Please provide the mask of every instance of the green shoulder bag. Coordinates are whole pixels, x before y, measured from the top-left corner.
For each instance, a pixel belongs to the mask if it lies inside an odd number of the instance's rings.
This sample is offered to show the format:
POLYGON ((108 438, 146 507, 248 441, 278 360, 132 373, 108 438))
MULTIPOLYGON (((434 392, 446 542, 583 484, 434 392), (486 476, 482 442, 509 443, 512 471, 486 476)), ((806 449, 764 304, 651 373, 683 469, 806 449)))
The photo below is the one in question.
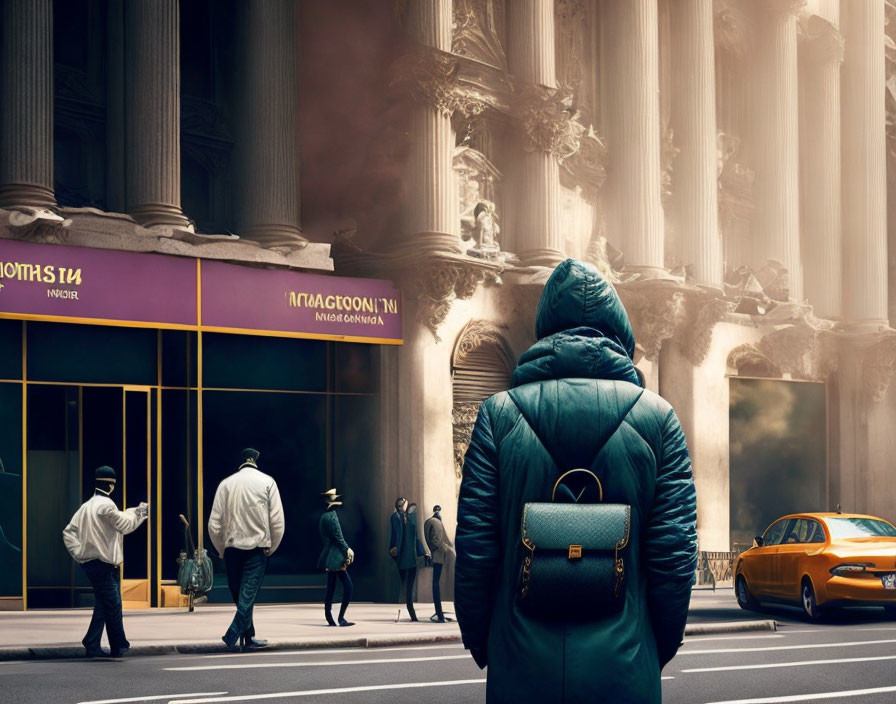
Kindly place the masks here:
POLYGON ((523 553, 517 597, 518 607, 529 615, 550 619, 576 620, 602 618, 621 610, 625 595, 625 566, 629 541, 631 508, 627 504, 603 504, 603 488, 597 476, 587 469, 574 469, 564 473, 555 483, 550 502, 524 504, 521 530, 523 553), (585 490, 573 497, 574 503, 555 502, 558 487, 573 473, 585 473, 597 483, 599 503, 578 503, 585 490))

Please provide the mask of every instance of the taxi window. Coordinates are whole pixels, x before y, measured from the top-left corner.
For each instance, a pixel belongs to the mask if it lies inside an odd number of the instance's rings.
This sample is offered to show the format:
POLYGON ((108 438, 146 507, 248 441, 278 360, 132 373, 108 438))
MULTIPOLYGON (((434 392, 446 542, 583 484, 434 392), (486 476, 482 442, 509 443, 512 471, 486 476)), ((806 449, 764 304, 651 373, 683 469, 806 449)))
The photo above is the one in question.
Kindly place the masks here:
POLYGON ((780 520, 768 528, 763 536, 763 546, 776 545, 782 541, 785 533, 785 529, 788 525, 793 523, 793 519, 786 520, 780 520))
POLYGON ((805 519, 803 522, 805 523, 805 528, 801 542, 810 543, 821 543, 825 541, 825 537, 823 529, 820 523, 814 520, 805 519))
POLYGON ((829 518, 827 520, 832 539, 844 538, 889 537, 896 537, 896 527, 884 521, 866 518, 829 518))

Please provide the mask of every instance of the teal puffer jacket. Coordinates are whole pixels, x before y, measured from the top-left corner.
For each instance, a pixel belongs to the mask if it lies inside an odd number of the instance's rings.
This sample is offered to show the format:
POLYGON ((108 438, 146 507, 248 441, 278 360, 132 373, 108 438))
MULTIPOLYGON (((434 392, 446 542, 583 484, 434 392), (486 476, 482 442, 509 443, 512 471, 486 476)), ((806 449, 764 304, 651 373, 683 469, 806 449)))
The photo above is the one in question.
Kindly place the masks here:
POLYGON ((465 646, 488 663, 487 702, 599 702, 652 703, 661 701, 660 671, 681 644, 696 565, 696 499, 686 442, 674 411, 661 397, 640 387, 632 361, 634 341, 628 317, 614 289, 592 266, 569 259, 557 267, 545 287, 538 306, 536 328, 538 342, 519 358, 511 390, 489 398, 481 406, 465 461, 458 510, 455 606, 465 646), (605 502, 631 505, 631 539, 626 568, 624 604, 620 613, 597 620, 581 620, 571 603, 565 620, 541 621, 518 610, 515 601, 521 561, 521 514, 525 502, 548 501, 559 469, 590 468, 603 482, 605 502))

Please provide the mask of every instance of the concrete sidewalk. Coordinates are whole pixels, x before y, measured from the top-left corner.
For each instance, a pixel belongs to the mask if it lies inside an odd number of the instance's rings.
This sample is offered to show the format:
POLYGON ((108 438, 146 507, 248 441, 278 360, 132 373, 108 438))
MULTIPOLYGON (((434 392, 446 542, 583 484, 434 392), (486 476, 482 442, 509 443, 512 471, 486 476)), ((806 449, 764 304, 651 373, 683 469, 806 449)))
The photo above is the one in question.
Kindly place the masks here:
MULTIPOLYGON (((461 642, 457 622, 439 624, 428 621, 433 612, 431 604, 417 603, 416 610, 421 622, 410 622, 406 611, 395 604, 352 603, 346 617, 357 624, 348 628, 330 627, 324 622, 323 605, 319 603, 256 605, 254 619, 258 637, 268 639, 271 650, 341 647, 368 647, 461 642)), ((214 652, 225 650, 220 638, 230 624, 234 611, 233 606, 200 604, 192 614, 185 609, 150 609, 125 612, 124 623, 131 648, 127 656, 214 652)), ((25 612, 0 612, 0 633, 7 646, 0 648, 0 660, 84 657, 84 649, 80 642, 90 620, 91 609, 37 610, 25 612)), ((774 621, 757 621, 747 612, 727 611, 727 605, 734 602, 730 590, 715 593, 694 591, 687 633, 698 634, 752 630, 775 630, 774 621), (719 617, 719 606, 724 607, 723 620, 714 622, 709 616, 719 617)), ((453 605, 446 602, 443 608, 453 617, 453 605)))

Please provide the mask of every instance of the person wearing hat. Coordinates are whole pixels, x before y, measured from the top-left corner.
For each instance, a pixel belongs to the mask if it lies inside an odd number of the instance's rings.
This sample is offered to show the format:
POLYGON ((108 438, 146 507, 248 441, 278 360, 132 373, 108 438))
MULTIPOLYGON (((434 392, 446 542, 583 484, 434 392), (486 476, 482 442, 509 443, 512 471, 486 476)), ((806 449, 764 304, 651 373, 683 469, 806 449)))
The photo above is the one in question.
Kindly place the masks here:
POLYGON ((101 647, 102 632, 105 626, 112 657, 121 657, 130 647, 123 628, 122 607, 118 565, 123 561, 122 536, 134 532, 148 517, 148 504, 141 502, 138 507, 120 511, 110 497, 115 488, 116 476, 114 469, 106 465, 95 469, 95 487, 93 496, 80 506, 63 532, 63 541, 70 554, 81 565, 94 591, 94 609, 87 632, 82 641, 88 657, 106 656, 101 647))
POLYGON ((225 562, 229 588, 236 607, 236 615, 222 639, 229 650, 236 650, 238 640, 240 650, 266 646, 266 641, 256 640, 253 619, 254 604, 264 576, 267 558, 276 551, 284 535, 284 512, 278 488, 274 478, 258 470, 257 463, 260 452, 249 447, 242 451, 242 461, 237 472, 225 478, 218 486, 208 522, 208 532, 212 543, 225 562))
POLYGON ((325 508, 319 522, 319 530, 324 545, 318 560, 318 568, 327 570, 327 583, 325 599, 325 617, 329 626, 337 626, 332 616, 332 604, 337 578, 342 584, 343 594, 337 625, 345 627, 355 625, 345 619, 345 614, 352 597, 353 583, 347 571, 348 566, 353 562, 354 553, 344 539, 336 509, 342 504, 334 487, 323 493, 325 508))
POLYGON ((453 542, 448 537, 441 518, 441 506, 436 504, 433 508, 433 515, 424 522, 424 537, 431 553, 433 566, 432 581, 432 590, 434 605, 436 613, 429 620, 444 624, 446 620, 442 609, 440 589, 440 581, 443 565, 447 563, 449 554, 454 552, 453 542))

